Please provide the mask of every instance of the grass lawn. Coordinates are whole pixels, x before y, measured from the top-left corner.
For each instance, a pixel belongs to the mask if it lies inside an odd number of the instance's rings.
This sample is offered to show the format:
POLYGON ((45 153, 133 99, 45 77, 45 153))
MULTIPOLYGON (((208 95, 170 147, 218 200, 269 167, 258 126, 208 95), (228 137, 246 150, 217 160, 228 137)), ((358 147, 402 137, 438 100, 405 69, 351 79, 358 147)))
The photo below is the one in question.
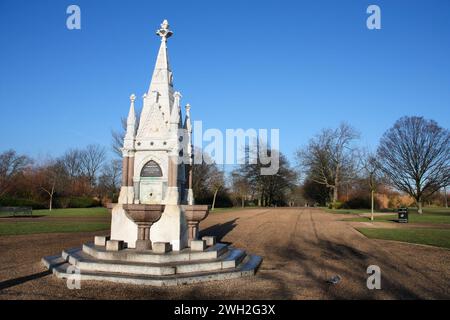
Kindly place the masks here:
POLYGON ((370 238, 380 239, 385 240, 392 240, 412 243, 429 245, 446 248, 450 248, 450 229, 389 229, 367 228, 357 228, 357 230, 366 236, 370 238))
POLYGON ((1 223, 0 226, 0 235, 21 235, 25 234, 48 233, 58 233, 81 232, 86 232, 104 230, 108 230, 110 227, 110 223, 88 222, 81 222, 23 222, 1 223))
MULTIPOLYGON (((357 214, 366 213, 370 213, 371 210, 369 209, 331 209, 324 207, 322 207, 323 210, 329 213, 342 214, 357 214)), ((377 213, 377 211, 374 212, 377 213)))
MULTIPOLYGON (((33 215, 38 216, 45 215, 43 216, 66 217, 99 217, 108 216, 108 212, 106 208, 100 207, 95 207, 93 208, 80 208, 58 209, 54 209, 50 211, 46 209, 44 210, 33 210, 32 213, 33 215)), ((12 214, 6 212, 0 214, 3 216, 12 216, 12 214)))
MULTIPOLYGON (((442 208, 424 208, 422 215, 418 214, 416 209, 409 209, 409 223, 423 223, 446 224, 450 224, 450 209, 442 208)), ((383 222, 395 222, 398 217, 396 213, 392 215, 374 216, 374 221, 383 222)), ((360 217, 358 218, 349 219, 346 221, 350 221, 365 222, 370 221, 370 217, 360 217)))

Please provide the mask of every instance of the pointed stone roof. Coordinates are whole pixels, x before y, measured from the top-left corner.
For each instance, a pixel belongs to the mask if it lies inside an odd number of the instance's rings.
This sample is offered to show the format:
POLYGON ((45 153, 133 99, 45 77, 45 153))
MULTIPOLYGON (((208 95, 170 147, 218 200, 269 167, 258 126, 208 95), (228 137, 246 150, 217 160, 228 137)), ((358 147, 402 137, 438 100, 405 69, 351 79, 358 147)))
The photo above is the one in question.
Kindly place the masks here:
POLYGON ((148 128, 153 128, 157 125, 158 132, 164 132, 168 129, 174 102, 173 76, 171 71, 167 49, 167 39, 174 34, 169 28, 168 20, 164 20, 160 29, 156 31, 156 34, 161 37, 161 42, 151 81, 148 91, 144 98, 144 104, 141 116, 138 132, 138 137, 142 138, 149 135, 148 128), (156 122, 157 120, 158 124, 152 124, 149 122, 156 122))
POLYGON ((134 146, 134 140, 136 132, 136 116, 134 103, 135 103, 136 96, 133 93, 130 97, 130 106, 129 113, 127 119, 127 123, 126 132, 124 140, 124 148, 127 149, 132 149, 134 146))

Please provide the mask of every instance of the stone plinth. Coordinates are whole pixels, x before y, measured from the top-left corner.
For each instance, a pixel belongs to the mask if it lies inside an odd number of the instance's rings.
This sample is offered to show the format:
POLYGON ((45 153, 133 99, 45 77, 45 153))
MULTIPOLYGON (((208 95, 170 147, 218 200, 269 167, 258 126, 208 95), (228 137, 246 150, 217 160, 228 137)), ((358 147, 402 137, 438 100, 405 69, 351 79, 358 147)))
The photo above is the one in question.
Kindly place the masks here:
POLYGON ((154 253, 165 253, 170 251, 171 249, 171 247, 170 243, 166 242, 154 242, 152 245, 152 249, 154 253))
POLYGON ((205 237, 201 237, 203 238, 201 239, 205 241, 207 246, 212 246, 216 244, 216 237, 214 236, 203 236, 205 237))
POLYGON ((106 246, 107 240, 108 242, 110 240, 110 236, 95 236, 94 242, 96 246, 106 246))
POLYGON ((106 250, 109 251, 119 251, 124 249, 124 241, 120 240, 108 240, 106 243, 106 250))
POLYGON ((191 250, 194 251, 204 251, 206 248, 206 244, 205 240, 191 240, 190 245, 191 250))

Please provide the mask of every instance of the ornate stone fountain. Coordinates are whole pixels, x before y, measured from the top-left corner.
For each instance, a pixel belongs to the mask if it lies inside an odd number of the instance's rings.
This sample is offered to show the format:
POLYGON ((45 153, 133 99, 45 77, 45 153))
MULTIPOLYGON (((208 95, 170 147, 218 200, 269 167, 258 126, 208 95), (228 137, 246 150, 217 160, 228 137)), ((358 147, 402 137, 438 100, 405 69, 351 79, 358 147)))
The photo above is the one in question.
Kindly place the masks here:
POLYGON ((165 286, 235 278, 254 274, 262 260, 259 256, 249 255, 244 251, 222 243, 216 243, 215 236, 206 236, 199 240, 199 223, 208 217, 209 210, 207 205, 195 205, 192 183, 193 162, 192 129, 190 114, 190 106, 186 104, 185 115, 183 120, 180 102, 181 94, 173 89, 173 77, 167 53, 167 39, 173 34, 166 19, 157 33, 162 39, 151 83, 148 91, 143 97, 143 105, 139 120, 137 119, 134 106, 136 98, 134 94, 130 96, 130 106, 122 151, 123 155, 122 182, 118 203, 110 204, 107 207, 111 215, 111 236, 98 236, 93 243, 88 243, 79 248, 63 251, 62 255, 50 256, 42 259, 44 265, 60 278, 72 278, 74 268, 81 280, 100 280, 145 285, 165 286))

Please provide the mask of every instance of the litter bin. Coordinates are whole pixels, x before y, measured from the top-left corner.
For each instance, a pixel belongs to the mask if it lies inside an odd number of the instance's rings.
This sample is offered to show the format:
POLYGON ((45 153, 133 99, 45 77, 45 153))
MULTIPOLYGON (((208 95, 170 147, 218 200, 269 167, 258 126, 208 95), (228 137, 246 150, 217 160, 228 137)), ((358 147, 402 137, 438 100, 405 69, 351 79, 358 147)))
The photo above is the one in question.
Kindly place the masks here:
POLYGON ((399 208, 398 211, 398 222, 401 223, 408 223, 408 208, 399 208))

